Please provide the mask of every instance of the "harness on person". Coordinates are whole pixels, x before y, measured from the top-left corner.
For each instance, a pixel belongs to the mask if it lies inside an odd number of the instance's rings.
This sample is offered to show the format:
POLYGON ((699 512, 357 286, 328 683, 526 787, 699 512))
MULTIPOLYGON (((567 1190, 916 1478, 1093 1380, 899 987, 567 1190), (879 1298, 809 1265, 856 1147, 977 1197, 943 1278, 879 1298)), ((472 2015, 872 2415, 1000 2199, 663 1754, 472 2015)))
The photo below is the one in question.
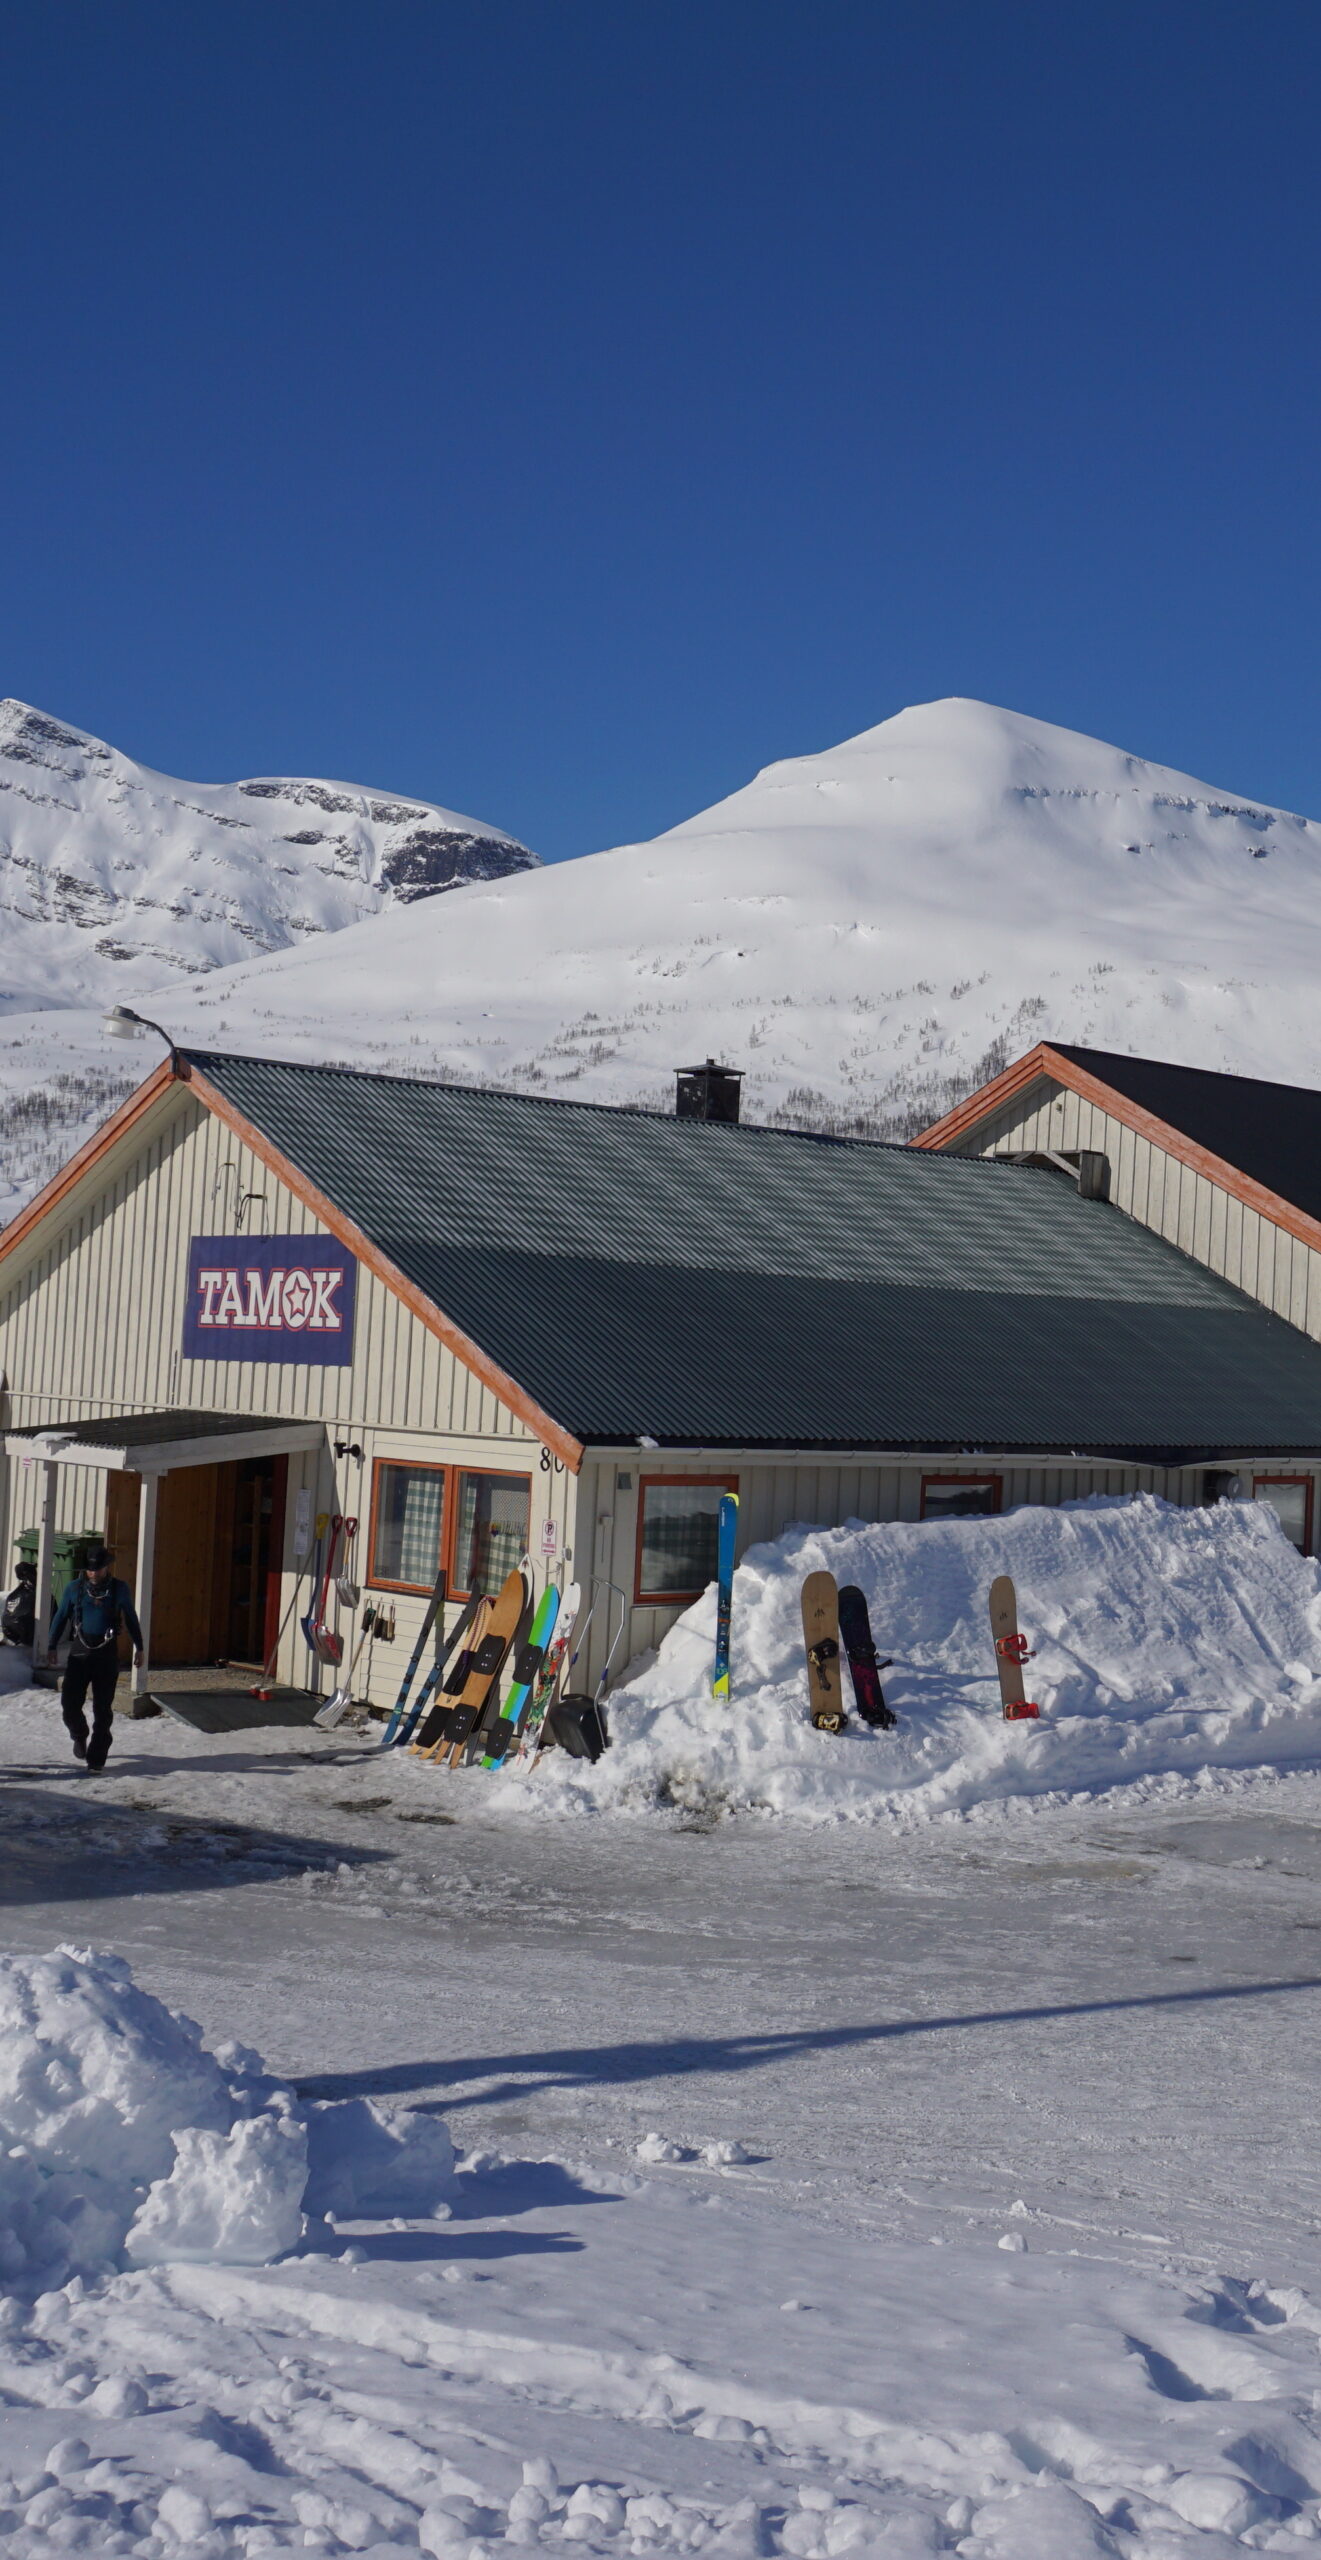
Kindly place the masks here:
MULTIPOLYGON (((108 1628, 99 1636, 88 1637, 82 1613, 87 1593, 86 1577, 80 1575, 77 1581, 70 1649, 71 1655, 76 1658, 96 1657, 117 1642, 118 1622, 122 1607, 122 1599, 115 1599, 108 1628)), ((107 1604, 120 1587, 112 1576, 106 1590, 107 1604)))

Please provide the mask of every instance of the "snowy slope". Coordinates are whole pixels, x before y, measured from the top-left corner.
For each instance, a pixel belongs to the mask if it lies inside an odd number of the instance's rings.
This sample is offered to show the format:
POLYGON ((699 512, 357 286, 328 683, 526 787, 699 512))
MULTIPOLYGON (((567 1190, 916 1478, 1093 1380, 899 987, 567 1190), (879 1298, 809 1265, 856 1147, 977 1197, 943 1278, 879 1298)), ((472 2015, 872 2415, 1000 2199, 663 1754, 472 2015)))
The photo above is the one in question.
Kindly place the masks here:
MULTIPOLYGON (((161 993, 170 1026, 186 1040, 669 1107, 674 1067, 712 1052, 745 1069, 747 1117, 907 1133, 1037 1038, 1051 1036, 1300 1082, 1321 1081, 1321 1033, 1313 993, 1321 968, 1321 825, 1241 799, 1078 734, 980 703, 952 700, 911 708, 835 749, 773 765, 724 802, 652 841, 468 888, 444 906, 374 920, 161 993)), ((59 1072, 127 1075, 134 1060, 107 1055, 100 1023, 64 1024, 58 1054, 31 1019, 10 1026, 12 1069, 0 1042, 0 1090, 45 1089, 59 1072)), ((54 1130, 14 1158, 8 1207, 48 1165, 54 1130)), ((79 1135, 77 1091, 58 1111, 59 1137, 79 1135)))
POLYGON ((533 865, 537 858, 502 832, 444 809, 346 784, 303 779, 253 779, 219 787, 179 782, 143 767, 102 742, 16 700, 0 702, 0 1013, 128 1000, 204 969, 291 947, 461 883, 495 878, 533 865))
POLYGON ((1321 825, 1251 804, 1082 736, 978 703, 951 701, 914 708, 829 751, 772 766, 728 800, 659 838, 473 891, 446 913, 360 928, 333 952, 298 952, 230 974, 176 1009, 193 1037, 224 1021, 226 1036, 313 1053, 328 1049, 326 1015, 346 1056, 423 1048, 441 1069, 615 1099, 669 1096, 672 1066, 714 1052, 748 1070, 750 1113, 869 1114, 941 1098, 946 1077, 973 1070, 991 1047, 1049 1034, 1261 1073, 1321 1076, 1321 1039, 1312 994, 1321 961, 1321 825))

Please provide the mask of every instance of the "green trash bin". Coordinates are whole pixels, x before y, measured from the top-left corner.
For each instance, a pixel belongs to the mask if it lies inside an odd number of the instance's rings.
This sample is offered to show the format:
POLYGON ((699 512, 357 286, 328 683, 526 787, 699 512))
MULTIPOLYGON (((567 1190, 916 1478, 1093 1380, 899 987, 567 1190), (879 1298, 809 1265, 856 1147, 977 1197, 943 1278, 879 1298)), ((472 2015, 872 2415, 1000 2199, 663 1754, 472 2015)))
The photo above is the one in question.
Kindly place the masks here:
MULTIPOLYGON (((102 1539, 103 1533, 98 1529, 85 1529, 81 1532, 57 1531, 53 1544, 51 1605, 57 1604, 69 1581, 82 1571, 88 1548, 102 1539)), ((34 1526, 18 1534, 15 1544, 20 1561, 31 1563, 35 1572, 38 1556, 40 1533, 34 1526)))

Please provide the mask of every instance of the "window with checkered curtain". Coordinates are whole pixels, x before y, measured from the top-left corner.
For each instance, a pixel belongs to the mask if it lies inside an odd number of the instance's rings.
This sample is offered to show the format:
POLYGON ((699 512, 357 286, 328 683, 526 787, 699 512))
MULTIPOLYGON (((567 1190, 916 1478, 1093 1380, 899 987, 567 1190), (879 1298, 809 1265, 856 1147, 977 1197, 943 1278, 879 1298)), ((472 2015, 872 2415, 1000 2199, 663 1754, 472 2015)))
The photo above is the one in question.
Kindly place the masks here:
POLYGON ((431 1591, 439 1567, 444 1520, 444 1470, 384 1462, 378 1470, 376 1511, 371 1573, 374 1582, 431 1591))
POLYGON ((455 1589, 494 1595, 519 1562, 527 1547, 530 1512, 530 1483, 526 1477, 465 1473, 460 1480, 455 1589))

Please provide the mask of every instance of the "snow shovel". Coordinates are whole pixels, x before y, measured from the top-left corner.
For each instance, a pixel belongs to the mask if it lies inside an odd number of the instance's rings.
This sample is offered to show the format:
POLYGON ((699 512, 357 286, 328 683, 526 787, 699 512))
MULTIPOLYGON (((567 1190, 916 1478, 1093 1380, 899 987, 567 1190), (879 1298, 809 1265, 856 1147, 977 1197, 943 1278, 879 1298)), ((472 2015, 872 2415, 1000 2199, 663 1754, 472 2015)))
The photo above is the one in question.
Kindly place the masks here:
MULTIPOLYGON (((260 1683, 251 1688, 248 1693, 251 1697, 265 1701, 274 1693, 271 1686, 280 1648, 297 1606, 304 1568, 300 1568, 295 1578, 294 1588, 263 1671, 260 1683)), ((320 1543, 329 1524, 329 1514, 317 1515, 316 1526, 316 1542, 312 1562, 313 1591, 315 1586, 320 1557, 320 1543)))
POLYGON ((357 1533, 359 1523, 356 1517, 346 1517, 343 1522, 344 1553, 340 1572, 336 1577, 336 1591, 345 1608, 356 1611, 361 1600, 361 1587, 349 1574, 349 1552, 357 1533))
POLYGON ((322 1707, 317 1710, 313 1720, 318 1726, 331 1727, 337 1725, 352 1703, 352 1687, 358 1661, 368 1637, 375 1625, 375 1608, 369 1604, 363 1615, 360 1632, 345 1678, 322 1707))
POLYGON ((308 1645, 316 1658, 336 1667, 342 1661, 343 1649, 342 1639, 327 1624, 326 1611, 337 1546, 343 1523, 341 1515, 332 1515, 331 1524, 320 1595, 301 1622, 308 1645))

